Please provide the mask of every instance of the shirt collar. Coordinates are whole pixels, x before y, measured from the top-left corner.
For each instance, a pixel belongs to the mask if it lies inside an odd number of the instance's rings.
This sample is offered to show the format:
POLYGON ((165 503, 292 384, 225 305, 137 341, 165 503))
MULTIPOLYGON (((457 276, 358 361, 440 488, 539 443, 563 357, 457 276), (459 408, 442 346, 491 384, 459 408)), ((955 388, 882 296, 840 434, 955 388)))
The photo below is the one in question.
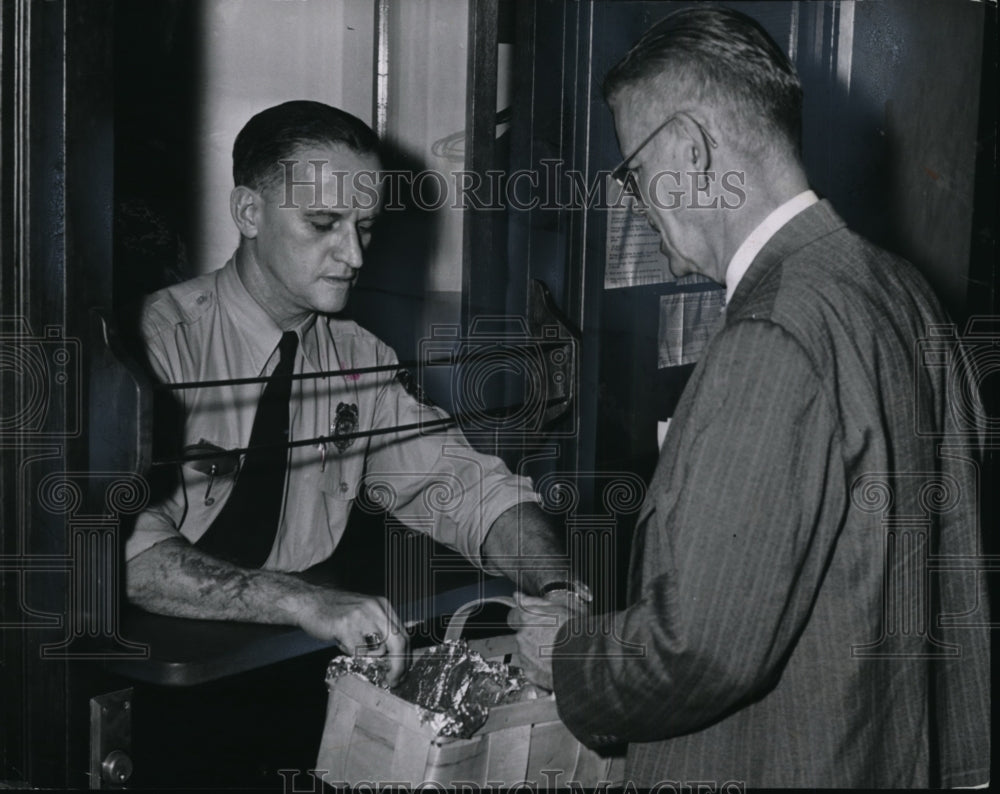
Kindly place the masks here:
MULTIPOLYGON (((252 367, 255 372, 263 372, 268 361, 275 352, 283 331, 246 288, 240 277, 233 256, 219 272, 217 284, 220 303, 231 314, 249 353, 252 367)), ((313 312, 295 330, 299 336, 301 353, 316 366, 316 343, 309 331, 315 323, 316 316, 313 312)))
POLYGON ((765 245, 781 228, 802 211, 818 201, 818 196, 811 190, 806 190, 787 201, 774 210, 749 234, 736 251, 727 268, 725 276, 726 292, 726 303, 730 301, 740 281, 757 255, 765 245))

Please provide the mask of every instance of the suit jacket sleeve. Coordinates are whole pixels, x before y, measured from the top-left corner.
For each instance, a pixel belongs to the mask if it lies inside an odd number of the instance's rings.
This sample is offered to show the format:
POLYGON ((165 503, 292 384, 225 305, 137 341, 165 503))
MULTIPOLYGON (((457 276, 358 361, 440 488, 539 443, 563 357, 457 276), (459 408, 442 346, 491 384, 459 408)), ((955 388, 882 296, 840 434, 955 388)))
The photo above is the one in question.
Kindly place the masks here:
POLYGON ((808 356, 787 332, 771 322, 755 320, 729 324, 712 343, 693 394, 686 395, 672 425, 649 496, 656 508, 636 536, 642 552, 633 559, 633 576, 641 575, 641 586, 625 610, 611 615, 597 631, 567 624, 559 632, 553 659, 554 684, 560 716, 580 739, 589 744, 659 740, 703 728, 768 691, 776 683, 788 654, 809 615, 845 510, 844 470, 837 417, 808 356))

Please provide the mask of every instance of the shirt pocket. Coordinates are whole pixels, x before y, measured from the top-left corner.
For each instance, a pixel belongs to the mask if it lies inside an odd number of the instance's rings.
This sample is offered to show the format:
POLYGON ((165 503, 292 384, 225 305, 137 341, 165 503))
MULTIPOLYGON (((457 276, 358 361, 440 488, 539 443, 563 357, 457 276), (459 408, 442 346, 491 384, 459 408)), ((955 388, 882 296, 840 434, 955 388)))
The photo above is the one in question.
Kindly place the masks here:
POLYGON ((364 473, 364 466, 365 456, 362 450, 347 449, 342 453, 335 450, 331 444, 327 453, 325 468, 320 477, 320 487, 325 494, 333 498, 346 501, 355 499, 361 486, 364 473))
POLYGON ((201 440, 184 448, 185 456, 199 456, 193 460, 186 461, 182 467, 187 505, 186 522, 195 527, 207 527, 226 503, 235 485, 240 466, 240 456, 206 440, 201 440))

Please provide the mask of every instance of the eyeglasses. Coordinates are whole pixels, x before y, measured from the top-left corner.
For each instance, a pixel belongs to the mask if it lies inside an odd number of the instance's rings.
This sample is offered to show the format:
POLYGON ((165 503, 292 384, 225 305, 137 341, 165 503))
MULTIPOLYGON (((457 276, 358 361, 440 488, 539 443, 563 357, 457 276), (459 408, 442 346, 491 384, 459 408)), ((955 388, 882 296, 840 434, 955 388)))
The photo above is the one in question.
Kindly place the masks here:
MULTIPOLYGON (((712 135, 707 131, 705 127, 686 111, 678 111, 670 116, 658 126, 628 155, 611 171, 611 177, 623 188, 632 171, 629 164, 657 135, 671 123, 680 117, 685 117, 697 126, 711 147, 717 148, 718 144, 712 135)), ((637 203, 633 210, 640 214, 644 214, 645 208, 637 203)))

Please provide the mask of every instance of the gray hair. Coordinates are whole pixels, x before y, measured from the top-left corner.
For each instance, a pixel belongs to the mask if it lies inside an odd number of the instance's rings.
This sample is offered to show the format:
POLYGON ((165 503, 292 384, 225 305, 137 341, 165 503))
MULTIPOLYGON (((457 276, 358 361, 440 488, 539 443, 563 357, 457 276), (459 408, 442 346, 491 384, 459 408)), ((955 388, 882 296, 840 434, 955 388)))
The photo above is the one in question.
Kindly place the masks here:
POLYGON ((778 148, 798 154, 801 140, 802 86, 789 59, 758 23, 742 13, 727 8, 699 6, 670 14, 648 30, 623 59, 606 75, 603 94, 608 101, 625 89, 653 90, 663 98, 688 98, 709 104, 727 113, 740 138, 762 149, 778 148))

